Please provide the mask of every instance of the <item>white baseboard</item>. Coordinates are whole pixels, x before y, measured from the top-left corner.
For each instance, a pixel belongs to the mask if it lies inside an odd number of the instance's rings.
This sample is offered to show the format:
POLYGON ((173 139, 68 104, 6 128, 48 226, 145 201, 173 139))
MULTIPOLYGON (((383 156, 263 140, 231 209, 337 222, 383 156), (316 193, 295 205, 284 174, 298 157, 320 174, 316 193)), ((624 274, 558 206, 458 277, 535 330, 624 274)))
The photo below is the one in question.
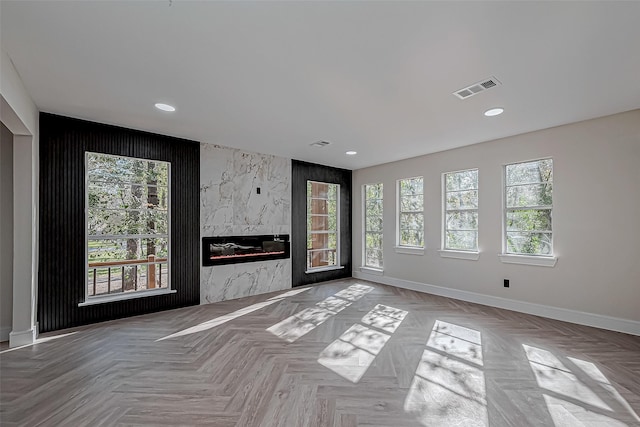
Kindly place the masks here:
POLYGON ((36 332, 35 328, 23 331, 14 331, 10 332, 9 337, 9 344, 10 348, 18 347, 20 346, 33 344, 36 339, 36 332))
POLYGON ((365 280, 397 287, 480 304, 530 314, 573 323, 640 336, 640 322, 636 321, 550 306, 465 291, 384 276, 368 274, 358 271, 353 271, 353 278, 365 280))
POLYGON ((11 331, 11 327, 4 327, 0 328, 0 342, 4 342, 9 340, 9 336, 11 331))

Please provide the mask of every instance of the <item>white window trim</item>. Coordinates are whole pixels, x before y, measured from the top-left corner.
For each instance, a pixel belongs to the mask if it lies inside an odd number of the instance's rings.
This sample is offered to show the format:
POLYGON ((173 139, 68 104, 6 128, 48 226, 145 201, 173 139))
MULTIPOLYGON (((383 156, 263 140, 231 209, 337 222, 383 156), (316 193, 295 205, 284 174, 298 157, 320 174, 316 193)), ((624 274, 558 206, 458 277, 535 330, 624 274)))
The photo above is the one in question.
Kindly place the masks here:
MULTIPOLYGON (((79 303, 78 306, 85 306, 106 303, 114 301, 140 298, 149 296, 176 293, 177 291, 172 289, 171 242, 171 227, 172 223, 171 218, 171 163, 166 161, 127 156, 85 151, 84 156, 85 212, 85 222, 84 226, 85 234, 85 257, 84 261, 85 265, 84 302, 79 303), (167 284, 167 288, 148 289, 144 290, 123 292, 118 294, 108 294, 89 296, 88 291, 88 285, 86 281, 89 275, 88 249, 89 235, 88 231, 89 217, 89 181, 88 158, 90 154, 100 155, 120 158, 167 163, 167 231, 166 235, 147 235, 151 238, 167 237, 167 261, 162 263, 168 265, 167 284)), ((131 235, 120 235, 116 236, 90 236, 94 239, 125 238, 131 235)), ((119 267, 117 264, 112 267, 119 267)))
POLYGON ((480 251, 462 251, 456 250, 442 249, 438 251, 440 257, 445 258, 450 258, 476 261, 480 258, 480 251))
POLYGON ((424 223, 425 219, 424 210, 424 176, 415 176, 413 177, 403 178, 396 180, 396 244, 394 247, 396 253, 405 254, 424 255, 425 246, 419 246, 401 245, 401 231, 400 227, 401 209, 401 195, 400 182, 406 180, 418 179, 419 178, 423 180, 423 207, 422 211, 423 219, 423 242, 426 242, 425 235, 425 228, 424 223))
MULTIPOLYGON (((447 197, 446 182, 446 174, 454 174, 459 172, 476 171, 478 172, 478 179, 476 191, 478 192, 478 208, 472 209, 479 215, 479 168, 470 168, 461 170, 445 172, 441 174, 442 196, 442 208, 441 245, 442 249, 438 251, 441 257, 464 259, 472 259, 477 260, 479 257, 479 249, 471 250, 452 249, 446 248, 446 215, 447 211, 446 206, 447 197), (469 257, 465 255, 456 256, 454 255, 459 254, 473 253, 478 255, 476 258, 469 257)), ((476 231, 476 243, 479 243, 479 218, 478 220, 478 228, 476 231)))
MULTIPOLYGON (((506 167, 511 165, 541 161, 546 160, 553 160, 553 157, 541 157, 541 158, 505 163, 502 164, 502 248, 502 253, 498 255, 503 263, 507 263, 529 265, 554 267, 557 261, 557 258, 554 253, 555 249, 554 240, 555 232, 551 229, 551 254, 547 255, 537 254, 520 254, 507 252, 507 212, 510 210, 520 210, 523 208, 507 208, 507 198, 506 167)), ((531 206, 530 209, 550 209, 553 216, 553 200, 551 206, 531 206)), ((521 184, 523 185, 536 184, 536 183, 521 184)))
MULTIPOLYGON (((307 268, 305 271, 306 274, 326 271, 337 270, 344 268, 340 263, 341 262, 340 251, 341 242, 340 237, 341 220, 340 213, 340 197, 341 185, 337 183, 317 181, 313 180, 306 180, 307 185, 310 182, 314 183, 334 185, 337 186, 336 195, 336 228, 335 232, 336 238, 336 265, 307 268)), ((310 231, 317 234, 324 232, 324 234, 333 234, 333 231, 329 230, 310 230, 306 229, 305 243, 309 235, 310 231)), ((307 224, 308 215, 307 213, 308 206, 306 206, 305 213, 305 224, 307 224)), ((306 259, 308 255, 309 249, 305 247, 305 266, 307 262, 306 259)), ((306 196, 306 203, 308 203, 309 198, 306 196)), ((323 200, 319 198, 312 198, 310 199, 323 200)), ((314 251, 324 250, 322 248, 314 251)))
POLYGON ((425 247, 405 246, 394 246, 395 252, 399 254, 420 255, 424 255, 425 251, 425 247))
POLYGON ((305 270, 306 274, 322 272, 336 270, 344 269, 344 266, 340 265, 336 265, 334 266, 326 266, 316 267, 311 269, 305 270))
POLYGON ((555 256, 544 256, 528 255, 506 254, 498 254, 499 258, 502 263, 527 265, 534 266, 553 267, 556 265, 558 258, 555 256))
POLYGON ((117 294, 106 294, 89 298, 89 299, 84 302, 78 304, 79 307, 87 306, 111 302, 125 300, 170 294, 176 293, 177 291, 173 289, 161 288, 156 289, 142 290, 139 291, 128 292, 117 294))
MULTIPOLYGON (((383 271, 378 267, 370 266, 366 264, 366 249, 367 251, 366 240, 367 233, 366 226, 366 220, 367 216, 366 205, 366 185, 382 185, 384 191, 384 187, 383 183, 379 182, 380 183, 366 184, 362 184, 362 200, 361 205, 363 209, 362 226, 362 237, 363 235, 362 244, 362 263, 363 268, 369 269, 377 271, 383 271)), ((382 249, 381 247, 383 266, 384 264, 384 242, 382 249)), ((384 225, 383 229, 380 233, 384 236, 384 225)), ((382 200, 384 205, 384 192, 383 197, 382 200)), ((384 206, 383 208, 383 219, 384 217, 384 206)))
POLYGON ((373 275, 382 276, 384 275, 384 270, 382 269, 372 267, 362 266, 358 269, 364 273, 373 275))

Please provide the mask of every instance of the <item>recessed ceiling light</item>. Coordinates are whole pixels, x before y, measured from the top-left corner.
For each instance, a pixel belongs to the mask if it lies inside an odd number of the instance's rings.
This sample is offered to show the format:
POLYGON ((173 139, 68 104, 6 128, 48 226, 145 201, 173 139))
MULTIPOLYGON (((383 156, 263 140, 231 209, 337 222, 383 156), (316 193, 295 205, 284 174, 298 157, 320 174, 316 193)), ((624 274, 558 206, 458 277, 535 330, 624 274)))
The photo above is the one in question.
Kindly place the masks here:
POLYGON ((167 104, 161 103, 156 103, 155 106, 157 109, 168 112, 173 112, 176 110, 175 107, 172 106, 167 104))
POLYGON ((351 151, 346 151, 346 155, 355 155, 358 153, 355 151, 349 150, 351 151))
POLYGON ((488 117, 496 116, 501 114, 505 111, 504 110, 503 108, 492 108, 494 109, 490 109, 484 112, 484 115, 488 117))

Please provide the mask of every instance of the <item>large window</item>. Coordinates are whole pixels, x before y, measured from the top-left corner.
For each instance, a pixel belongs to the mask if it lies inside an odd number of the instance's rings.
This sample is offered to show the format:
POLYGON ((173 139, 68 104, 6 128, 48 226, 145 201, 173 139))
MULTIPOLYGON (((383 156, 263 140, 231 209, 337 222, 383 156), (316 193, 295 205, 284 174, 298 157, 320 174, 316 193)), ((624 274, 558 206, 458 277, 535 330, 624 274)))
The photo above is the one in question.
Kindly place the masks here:
POLYGON ((535 161, 505 165, 505 187, 504 250, 506 254, 515 254, 553 256, 552 233, 552 191, 553 171, 552 158, 535 161))
POLYGON ((424 190, 422 177, 414 177, 416 178, 402 179, 398 181, 398 237, 397 242, 399 246, 420 247, 424 247, 424 209, 423 192, 424 190))
POLYGON ((169 215, 170 198, 169 189, 170 163, 139 159, 86 152, 86 209, 87 231, 86 251, 87 267, 87 300, 108 295, 142 292, 155 289, 170 288, 169 253, 170 220, 169 215))
POLYGON ((339 200, 340 188, 339 184, 334 184, 311 181, 307 181, 307 271, 335 267, 339 266, 339 200))
POLYGON ((444 189, 443 193, 444 197, 443 206, 444 214, 443 221, 444 225, 443 236, 443 250, 478 251, 478 168, 464 171, 445 173, 443 181, 444 189))
POLYGON ((383 183, 369 184, 364 185, 364 266, 383 269, 383 183))

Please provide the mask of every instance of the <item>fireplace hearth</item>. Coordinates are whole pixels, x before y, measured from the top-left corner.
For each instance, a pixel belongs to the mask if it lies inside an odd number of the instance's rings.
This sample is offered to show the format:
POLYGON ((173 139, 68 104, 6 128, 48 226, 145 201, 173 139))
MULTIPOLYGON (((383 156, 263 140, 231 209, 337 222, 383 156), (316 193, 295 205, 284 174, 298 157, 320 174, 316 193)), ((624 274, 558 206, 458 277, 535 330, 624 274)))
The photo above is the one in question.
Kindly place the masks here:
POLYGON ((271 235, 231 236, 204 237, 202 240, 202 246, 203 266, 210 266, 250 262, 290 258, 290 243, 288 234, 271 235))

